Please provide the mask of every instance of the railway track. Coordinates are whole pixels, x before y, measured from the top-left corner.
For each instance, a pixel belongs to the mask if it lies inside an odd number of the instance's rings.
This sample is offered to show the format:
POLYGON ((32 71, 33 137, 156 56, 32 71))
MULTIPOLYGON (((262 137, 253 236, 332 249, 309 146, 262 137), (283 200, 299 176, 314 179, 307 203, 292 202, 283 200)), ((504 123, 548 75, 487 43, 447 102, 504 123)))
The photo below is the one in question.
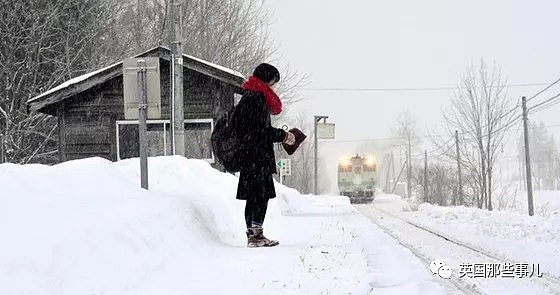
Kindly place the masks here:
MULTIPOLYGON (((509 259, 500 255, 462 241, 435 230, 428 228, 417 223, 406 219, 387 211, 371 205, 367 208, 372 208, 379 213, 379 217, 385 215, 403 222, 422 232, 438 238, 466 250, 474 253, 479 257, 483 257, 490 260, 501 263, 507 262, 511 263, 515 263, 513 259, 509 259)), ((441 279, 441 282, 449 288, 455 289, 456 293, 467 294, 486 294, 478 286, 466 280, 454 276, 450 279, 441 279)), ((373 220, 378 226, 395 239, 402 245, 409 249, 410 251, 427 265, 431 263, 433 257, 428 257, 417 250, 418 246, 409 242, 403 241, 395 231, 377 220, 373 220)), ((560 294, 560 279, 550 273, 541 271, 542 277, 534 277, 528 278, 531 282, 542 286, 553 294, 560 294)))

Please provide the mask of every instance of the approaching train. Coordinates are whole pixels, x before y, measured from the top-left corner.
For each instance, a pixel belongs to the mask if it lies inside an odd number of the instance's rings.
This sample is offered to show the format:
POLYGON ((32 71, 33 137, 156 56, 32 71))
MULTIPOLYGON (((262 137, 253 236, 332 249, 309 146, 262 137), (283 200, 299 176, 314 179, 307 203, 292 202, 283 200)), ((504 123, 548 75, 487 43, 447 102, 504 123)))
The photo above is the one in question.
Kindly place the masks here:
POLYGON ((351 203, 368 203, 373 201, 375 196, 375 189, 377 173, 377 164, 374 156, 367 156, 361 157, 358 155, 350 158, 346 157, 340 160, 338 167, 338 185, 340 194, 350 198, 351 203))

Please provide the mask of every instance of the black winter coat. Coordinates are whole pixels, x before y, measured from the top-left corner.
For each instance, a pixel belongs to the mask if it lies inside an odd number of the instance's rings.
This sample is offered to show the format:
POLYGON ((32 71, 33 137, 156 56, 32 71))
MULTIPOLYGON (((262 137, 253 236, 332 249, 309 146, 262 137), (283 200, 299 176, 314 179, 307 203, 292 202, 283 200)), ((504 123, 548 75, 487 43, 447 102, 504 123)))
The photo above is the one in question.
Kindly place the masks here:
POLYGON ((236 108, 234 116, 234 127, 241 144, 240 148, 241 166, 241 171, 258 169, 268 174, 273 174, 277 172, 276 167, 273 143, 283 141, 285 137, 285 131, 281 129, 272 127, 270 113, 266 104, 264 95, 260 93, 246 90, 246 91, 236 108))
POLYGON ((268 199, 276 197, 275 192, 272 175, 277 172, 276 167, 273 143, 283 141, 285 137, 285 131, 281 129, 272 127, 271 122, 270 113, 266 104, 264 95, 258 92, 246 91, 236 108, 233 120, 235 130, 241 145, 239 151, 241 162, 240 177, 237 192, 237 199, 247 200, 248 199, 268 199))

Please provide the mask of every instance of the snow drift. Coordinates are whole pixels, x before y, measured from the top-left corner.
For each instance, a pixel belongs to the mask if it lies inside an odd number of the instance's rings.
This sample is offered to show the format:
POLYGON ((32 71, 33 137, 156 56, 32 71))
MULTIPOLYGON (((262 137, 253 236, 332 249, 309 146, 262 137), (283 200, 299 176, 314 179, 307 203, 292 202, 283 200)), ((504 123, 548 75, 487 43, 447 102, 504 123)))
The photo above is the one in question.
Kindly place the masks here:
POLYGON ((399 290, 410 290, 406 294, 443 294, 443 290, 422 265, 413 256, 357 213, 345 197, 336 197, 301 195, 295 190, 276 184, 278 197, 270 202, 265 227, 268 236, 280 239, 280 246, 266 249, 247 249, 243 214, 244 202, 235 199, 237 177, 214 170, 207 162, 179 157, 149 158, 149 191, 140 189, 138 158, 115 163, 99 158, 72 161, 53 166, 0 164, 0 294, 318 294, 367 293, 371 290, 387 294, 399 290), (389 273, 383 268, 392 264, 389 273), (399 270, 407 269, 405 277, 399 270))

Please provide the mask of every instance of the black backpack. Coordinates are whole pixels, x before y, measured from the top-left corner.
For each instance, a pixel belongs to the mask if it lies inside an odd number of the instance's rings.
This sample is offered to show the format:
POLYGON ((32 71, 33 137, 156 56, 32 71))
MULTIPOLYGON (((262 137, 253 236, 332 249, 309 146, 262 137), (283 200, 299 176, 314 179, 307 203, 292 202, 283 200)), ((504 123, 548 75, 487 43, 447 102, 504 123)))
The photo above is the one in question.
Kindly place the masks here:
POLYGON ((220 117, 217 121, 211 135, 211 140, 213 152, 218 161, 223 165, 226 171, 231 172, 236 172, 240 171, 241 160, 238 154, 240 143, 236 134, 233 122, 235 108, 234 106, 231 110, 220 117))

